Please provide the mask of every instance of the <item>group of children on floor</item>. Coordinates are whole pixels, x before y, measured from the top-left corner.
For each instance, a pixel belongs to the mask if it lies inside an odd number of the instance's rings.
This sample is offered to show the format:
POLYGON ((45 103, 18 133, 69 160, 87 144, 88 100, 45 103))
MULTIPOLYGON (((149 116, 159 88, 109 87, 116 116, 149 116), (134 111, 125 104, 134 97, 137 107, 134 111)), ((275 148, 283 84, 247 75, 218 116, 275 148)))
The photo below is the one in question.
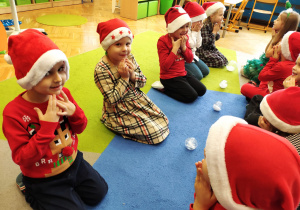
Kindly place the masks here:
MULTIPOLYGON (((266 49, 265 57, 270 59, 259 74, 260 87, 251 82, 242 87, 242 93, 251 85, 251 95, 245 95, 249 101, 246 109, 245 120, 230 116, 224 116, 211 126, 207 139, 204 159, 196 163, 195 200, 189 209, 295 209, 300 201, 300 150, 299 144, 300 122, 297 118, 300 113, 297 103, 300 99, 300 93, 296 83, 300 80, 300 32, 289 32, 282 34, 283 30, 296 29, 299 23, 299 14, 290 10, 281 12, 274 25, 272 39, 266 49), (265 92, 254 91, 265 87, 265 92)), ((3 111, 3 132, 8 141, 14 162, 20 166, 22 173, 19 178, 25 185, 25 200, 35 209, 50 209, 67 207, 71 209, 85 209, 85 204, 96 205, 101 201, 108 191, 108 185, 98 172, 91 167, 83 158, 82 153, 77 149, 78 141, 77 134, 83 132, 88 122, 83 111, 75 101, 69 90, 63 87, 69 76, 69 65, 65 54, 45 35, 33 29, 29 29, 17 35, 10 36, 8 42, 8 53, 5 57, 7 61, 13 64, 18 84, 26 90, 9 103, 3 111)), ((118 18, 97 24, 97 32, 100 37, 100 44, 106 52, 97 65, 94 72, 95 83, 103 96, 103 107, 101 120, 107 128, 127 139, 147 144, 157 144, 165 140, 169 134, 169 122, 167 116, 140 89, 146 84, 146 78, 131 52, 131 44, 134 36, 127 24, 118 18)), ((188 2, 184 7, 176 6, 170 8, 165 15, 167 34, 160 37, 157 44, 160 67, 160 82, 155 82, 152 86, 169 96, 184 103, 189 103, 204 95, 207 88, 199 81, 209 74, 209 67, 222 67, 228 64, 226 57, 219 52, 214 43, 220 38, 219 32, 225 8, 221 2, 204 3, 202 7, 194 2, 188 2)))

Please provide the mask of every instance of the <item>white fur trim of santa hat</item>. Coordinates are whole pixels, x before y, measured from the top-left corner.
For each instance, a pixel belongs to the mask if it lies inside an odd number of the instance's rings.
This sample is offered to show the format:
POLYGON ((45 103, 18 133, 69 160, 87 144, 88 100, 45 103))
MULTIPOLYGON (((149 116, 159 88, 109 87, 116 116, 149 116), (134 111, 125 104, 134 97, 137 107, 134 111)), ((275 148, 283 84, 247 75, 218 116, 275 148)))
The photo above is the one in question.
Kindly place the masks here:
POLYGON ((294 133, 300 133, 300 118, 299 120, 300 112, 299 105, 298 101, 300 101, 300 87, 290 87, 286 89, 279 90, 271 94, 265 96, 260 104, 260 108, 263 115, 272 125, 281 131, 293 134, 294 133))
POLYGON ((199 21, 203 20, 202 21, 206 18, 207 18, 207 16, 204 9, 203 9, 201 5, 200 5, 196 2, 189 2, 185 5, 184 10, 187 12, 191 19, 192 23, 195 22, 199 21))
POLYGON ((204 3, 203 3, 202 7, 205 9, 207 17, 211 16, 214 13, 221 8, 223 8, 223 12, 225 12, 226 8, 221 2, 206 2, 204 3))
POLYGON ((219 120, 212 125, 209 131, 206 143, 206 159, 208 171, 209 178, 216 197, 219 202, 224 208, 234 210, 253 210, 253 208, 248 207, 244 205, 238 204, 234 201, 232 196, 231 189, 226 166, 225 155, 225 150, 224 150, 227 139, 231 129, 239 123, 244 124, 248 123, 243 119, 231 116, 222 116, 219 120))
POLYGON ((105 51, 114 43, 125 37, 129 37, 132 42, 133 38, 133 35, 129 27, 126 23, 126 22, 120 19, 116 18, 115 19, 107 20, 109 21, 99 23, 97 28, 97 32, 100 36, 100 43, 103 48, 105 51))
POLYGON ((165 19, 167 27, 167 32, 169 33, 173 33, 181 27, 186 24, 191 22, 191 19, 184 9, 181 6, 177 5, 175 6, 170 8, 165 14, 165 19))
POLYGON ((65 63, 66 79, 69 80, 69 63, 67 58, 65 54, 45 35, 39 31, 35 29, 28 29, 17 35, 11 35, 8 40, 8 54, 4 56, 6 61, 14 66, 17 83, 23 88, 29 90, 36 85, 43 79, 47 72, 51 70, 58 62, 62 61, 65 63))
POLYGON ((284 57, 289 60, 292 61, 296 61, 297 58, 300 53, 300 32, 290 31, 283 36, 281 44, 281 51, 284 57))
POLYGON ((54 50, 50 50, 41 55, 39 59, 35 62, 31 69, 27 74, 26 76, 16 81, 23 88, 28 90, 30 89, 39 83, 44 77, 48 71, 52 69, 55 64, 61 61, 64 61, 66 66, 67 80, 69 77, 69 72, 68 74, 69 65, 68 60, 66 56, 62 51, 55 49, 54 50))

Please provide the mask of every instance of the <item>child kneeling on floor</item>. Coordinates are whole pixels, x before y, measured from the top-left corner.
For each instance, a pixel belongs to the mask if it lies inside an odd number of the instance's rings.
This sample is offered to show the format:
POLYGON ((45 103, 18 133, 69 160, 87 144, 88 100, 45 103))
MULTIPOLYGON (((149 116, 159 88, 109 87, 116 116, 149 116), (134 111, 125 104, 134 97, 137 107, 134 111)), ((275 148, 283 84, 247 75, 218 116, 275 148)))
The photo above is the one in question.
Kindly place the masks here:
POLYGON ((230 116, 223 116, 216 122, 211 127, 208 135, 204 152, 204 159, 196 163, 196 167, 197 173, 194 186, 195 188, 195 203, 190 205, 190 209, 199 210, 209 210, 207 209, 222 210, 226 209, 247 210, 259 209, 268 210, 292 210, 296 209, 300 201, 300 157, 296 150, 289 141, 282 137, 254 126, 248 124, 242 119, 230 116))
POLYGON ((225 6, 220 2, 207 2, 202 5, 206 12, 207 18, 204 22, 203 29, 202 27, 201 33, 202 39, 202 43, 201 47, 197 48, 196 55, 208 66, 217 68, 227 66, 228 62, 227 58, 217 49, 214 42, 220 39, 219 29, 220 30, 224 16, 223 15, 225 11, 225 6))
POLYGON ((108 21, 99 23, 97 30, 100 36, 100 43, 107 54, 102 57, 100 61, 96 66, 94 73, 94 81, 104 97, 103 102, 102 116, 101 120, 106 127, 118 134, 122 135, 124 138, 147 144, 157 144, 163 141, 169 135, 168 120, 166 116, 151 100, 147 95, 140 90, 146 83, 146 78, 142 72, 134 57, 131 53, 131 44, 133 40, 133 35, 129 27, 123 20, 117 19, 113 19, 108 21))
POLYGON ((160 90, 167 95, 179 101, 187 103, 195 101, 199 96, 203 96, 206 92, 206 87, 190 73, 185 70, 185 62, 191 63, 194 57, 188 42, 189 38, 187 34, 190 26, 191 20, 189 16, 183 8, 179 6, 173 6, 165 13, 165 18, 168 33, 160 37, 157 43, 157 45, 160 67, 160 82, 158 81, 152 84, 152 87, 160 90))
POLYGON ((8 55, 4 55, 7 62, 13 64, 18 84, 27 91, 17 96, 14 100, 7 104, 3 112, 3 132, 11 148, 13 161, 20 166, 23 175, 19 176, 21 182, 25 183, 25 198, 33 209, 86 209, 86 205, 96 205, 103 199, 108 190, 107 184, 101 176, 89 163, 84 160, 83 155, 77 148, 78 144, 78 139, 77 135, 83 132, 87 124, 87 119, 83 111, 75 101, 68 89, 63 87, 69 76, 69 64, 66 56, 46 35, 34 29, 28 29, 18 35, 11 35, 8 40, 8 55))

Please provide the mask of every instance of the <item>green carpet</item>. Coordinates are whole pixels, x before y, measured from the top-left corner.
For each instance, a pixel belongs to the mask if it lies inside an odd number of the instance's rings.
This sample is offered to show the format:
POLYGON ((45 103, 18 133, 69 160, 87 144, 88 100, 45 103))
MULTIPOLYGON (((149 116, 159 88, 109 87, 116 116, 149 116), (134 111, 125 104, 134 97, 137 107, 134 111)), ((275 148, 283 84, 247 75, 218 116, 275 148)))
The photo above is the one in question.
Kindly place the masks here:
POLYGON ((45 25, 60 26, 75 26, 85 24, 87 21, 88 20, 84 17, 75 15, 61 14, 48 14, 50 15, 46 15, 38 17, 36 20, 38 22, 45 25))
MULTIPOLYGON (((86 129, 83 133, 79 135, 79 149, 83 151, 102 153, 115 135, 100 122, 103 100, 102 95, 94 83, 93 75, 95 66, 104 54, 104 50, 100 47, 97 49, 69 58, 70 66, 70 77, 65 86, 70 89, 73 96, 79 105, 84 111, 88 119, 88 124, 86 129)), ((142 90, 146 93, 150 90, 151 85, 154 81, 159 80, 159 64, 156 45, 158 39, 162 34, 152 31, 148 31, 135 36, 132 46, 132 52, 141 68, 142 72, 146 75, 147 79, 146 86, 142 90)), ((211 73, 203 81, 208 89, 232 93, 240 93, 238 74, 237 70, 230 72, 225 69, 211 69, 211 73), (219 88, 219 82, 224 79, 228 81, 228 87, 224 89, 219 88)), ((17 95, 24 90, 16 83, 16 78, 11 78, 11 79, 0 82, 0 89, 3 90, 1 95, 0 108, 1 112, 2 112, 6 104, 17 96, 17 95)), ((236 60, 236 55, 235 51, 221 48, 220 49, 226 56, 230 60, 236 60)), ((5 139, 1 129, 0 135, 0 139, 5 139)), ((2 116, 0 122, 2 126, 2 116)))
MULTIPOLYGON (((224 68, 210 68, 210 74, 206 77, 201 80, 205 85, 206 85, 207 89, 212 90, 236 94, 240 94, 239 75, 237 67, 234 71, 231 72, 226 69, 226 67, 222 67, 224 68), (225 89, 220 88, 219 84, 222 80, 226 80, 228 85, 225 89)), ((236 51, 223 48, 217 48, 221 51, 220 52, 224 54, 228 60, 229 61, 233 60, 237 61, 236 55, 236 51)))

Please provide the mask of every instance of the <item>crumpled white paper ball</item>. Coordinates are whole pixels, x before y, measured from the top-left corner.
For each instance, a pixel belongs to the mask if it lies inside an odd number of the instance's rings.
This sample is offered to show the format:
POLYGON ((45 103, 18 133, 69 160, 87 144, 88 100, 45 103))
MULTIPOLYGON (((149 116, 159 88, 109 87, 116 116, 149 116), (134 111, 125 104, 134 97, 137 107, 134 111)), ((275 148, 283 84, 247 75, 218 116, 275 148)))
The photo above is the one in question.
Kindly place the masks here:
POLYGON ((222 80, 219 85, 220 87, 224 89, 225 88, 227 87, 227 81, 226 80, 222 80))

